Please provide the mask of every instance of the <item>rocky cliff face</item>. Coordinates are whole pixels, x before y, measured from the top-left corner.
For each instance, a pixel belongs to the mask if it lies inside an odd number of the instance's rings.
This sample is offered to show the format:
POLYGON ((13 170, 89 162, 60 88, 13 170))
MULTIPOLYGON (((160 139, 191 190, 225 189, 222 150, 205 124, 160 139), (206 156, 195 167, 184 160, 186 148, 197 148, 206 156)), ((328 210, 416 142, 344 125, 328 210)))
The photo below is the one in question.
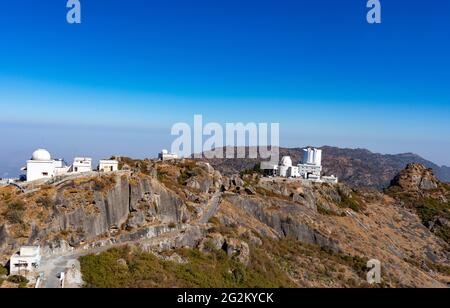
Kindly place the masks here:
POLYGON ((137 242, 142 250, 165 254, 186 246, 206 253, 215 247, 250 268, 263 260, 284 273, 296 286, 346 286, 350 280, 359 285, 364 284, 363 261, 374 258, 382 261, 386 286, 444 286, 449 279, 449 247, 445 237, 448 210, 445 206, 450 188, 437 180, 429 169, 419 165, 411 165, 394 179, 390 189, 384 193, 368 189, 353 189, 344 184, 337 185, 312 183, 295 180, 261 178, 256 174, 225 177, 206 163, 188 160, 173 162, 138 161, 126 159, 120 163, 129 170, 110 175, 80 177, 41 187, 38 191, 24 194, 11 187, 0 189, 0 253, 3 261, 22 244, 39 244, 48 248, 44 251, 58 251, 118 243, 137 242), (436 213, 423 206, 430 197, 436 213), (404 195, 424 203, 410 205, 404 195), (284 246, 289 241, 299 252, 284 246))
POLYGON ((81 178, 48 187, 39 192, 23 196, 16 197, 27 206, 26 210, 19 212, 20 221, 14 222, 6 220, 0 228, 0 252, 6 253, 18 248, 20 244, 44 244, 63 239, 68 241, 70 245, 76 247, 83 243, 115 235, 121 232, 128 231, 156 224, 178 224, 184 221, 188 221, 190 215, 183 201, 173 192, 166 188, 154 178, 143 174, 137 175, 130 172, 115 175, 90 178, 81 178), (12 235, 7 232, 7 227, 11 223, 12 235), (45 199, 46 205, 40 204, 45 199))
POLYGON ((450 185, 439 182, 431 170, 419 164, 410 164, 393 179, 390 186, 385 192, 393 197, 404 206, 413 209, 420 218, 423 224, 432 232, 445 241, 450 245, 450 185))
POLYGON ((434 175, 432 169, 426 168, 425 166, 418 164, 410 164, 395 177, 391 182, 391 188, 397 187, 404 191, 411 191, 430 190, 438 188, 438 181, 434 175))

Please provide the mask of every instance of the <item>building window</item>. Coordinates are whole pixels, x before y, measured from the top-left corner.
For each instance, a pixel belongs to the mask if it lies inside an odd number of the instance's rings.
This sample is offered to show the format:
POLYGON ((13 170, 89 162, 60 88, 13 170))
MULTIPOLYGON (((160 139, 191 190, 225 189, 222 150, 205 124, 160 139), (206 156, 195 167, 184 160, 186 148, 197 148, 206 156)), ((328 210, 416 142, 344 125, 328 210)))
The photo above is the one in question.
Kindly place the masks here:
POLYGON ((47 172, 43 172, 42 175, 44 176, 48 176, 48 173, 47 172))

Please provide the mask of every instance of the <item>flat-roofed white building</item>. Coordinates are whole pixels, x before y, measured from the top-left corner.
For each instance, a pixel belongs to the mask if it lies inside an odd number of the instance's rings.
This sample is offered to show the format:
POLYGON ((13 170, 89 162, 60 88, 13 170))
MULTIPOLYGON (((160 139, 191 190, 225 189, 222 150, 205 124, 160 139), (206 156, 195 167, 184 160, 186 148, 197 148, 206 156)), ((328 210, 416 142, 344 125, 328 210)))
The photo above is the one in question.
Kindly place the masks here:
POLYGON ((330 176, 322 176, 322 178, 321 178, 323 182, 333 184, 337 184, 338 182, 338 178, 336 176, 332 175, 330 176))
POLYGON ((91 172, 92 170, 92 159, 88 157, 76 157, 70 170, 71 172, 76 173, 80 173, 91 172))
POLYGON ((119 167, 119 162, 116 160, 100 160, 99 162, 98 171, 101 172, 111 172, 118 171, 119 167))
POLYGON ((10 260, 10 275, 23 275, 25 276, 37 270, 40 265, 41 260, 40 247, 38 246, 22 246, 19 252, 13 255, 10 260))
POLYGON ((159 160, 165 161, 170 160, 174 160, 179 158, 177 154, 173 153, 169 153, 169 151, 164 149, 164 150, 161 151, 158 156, 159 160))

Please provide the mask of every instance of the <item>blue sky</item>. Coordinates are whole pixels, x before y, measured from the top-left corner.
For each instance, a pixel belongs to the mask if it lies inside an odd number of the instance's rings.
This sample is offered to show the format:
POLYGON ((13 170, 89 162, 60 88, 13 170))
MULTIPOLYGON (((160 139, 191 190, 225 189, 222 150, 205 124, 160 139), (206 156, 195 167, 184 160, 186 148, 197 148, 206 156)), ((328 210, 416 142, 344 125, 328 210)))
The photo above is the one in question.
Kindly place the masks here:
POLYGON ((450 1, 382 0, 382 25, 369 25, 366 21, 366 0, 127 0, 82 0, 82 25, 67 25, 65 0, 0 0, 0 124, 2 143, 0 177, 15 170, 36 147, 46 147, 56 156, 90 155, 96 158, 116 153, 138 157, 155 156, 159 148, 171 146, 170 127, 178 121, 192 122, 193 114, 203 114, 205 121, 226 122, 280 122, 281 142, 284 146, 333 145, 344 147, 362 147, 385 153, 415 152, 437 163, 450 165, 450 17, 450 1))

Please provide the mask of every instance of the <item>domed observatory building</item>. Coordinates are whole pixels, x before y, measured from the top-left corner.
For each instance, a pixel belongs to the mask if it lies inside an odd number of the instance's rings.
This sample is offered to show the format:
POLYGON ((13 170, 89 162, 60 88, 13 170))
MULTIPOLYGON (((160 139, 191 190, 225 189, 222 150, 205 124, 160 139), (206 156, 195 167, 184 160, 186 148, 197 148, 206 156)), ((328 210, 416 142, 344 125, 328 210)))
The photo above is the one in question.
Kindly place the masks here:
POLYGON ((41 179, 46 179, 51 178, 55 176, 67 173, 68 169, 65 165, 64 160, 54 160, 48 151, 44 149, 39 149, 34 151, 30 160, 27 161, 27 166, 21 170, 26 171, 26 181, 33 181, 41 179))

